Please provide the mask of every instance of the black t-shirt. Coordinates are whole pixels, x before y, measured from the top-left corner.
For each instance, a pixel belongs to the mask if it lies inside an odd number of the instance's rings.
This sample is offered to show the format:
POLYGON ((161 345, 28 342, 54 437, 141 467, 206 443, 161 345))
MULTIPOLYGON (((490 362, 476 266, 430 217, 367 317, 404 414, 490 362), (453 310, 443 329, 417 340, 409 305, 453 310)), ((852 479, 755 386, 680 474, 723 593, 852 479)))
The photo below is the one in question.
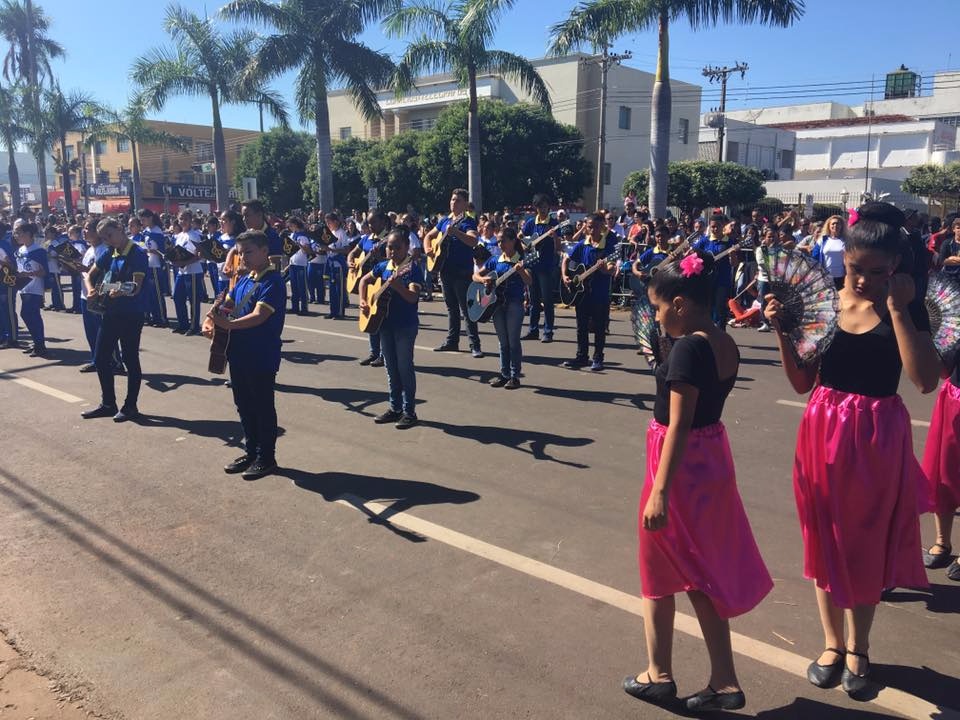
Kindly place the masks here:
POLYGON ((954 365, 949 380, 955 387, 960 387, 960 351, 954 353, 954 365))
POLYGON ((705 337, 693 334, 682 337, 675 342, 665 362, 658 367, 655 374, 657 385, 657 391, 654 406, 654 417, 661 425, 669 425, 670 385, 675 382, 690 384, 699 390, 692 428, 699 428, 714 424, 720 421, 725 401, 736 381, 736 374, 722 382, 719 377, 715 358, 711 345, 705 337))
MULTIPOLYGON (((838 328, 831 344, 821 359, 820 370, 820 384, 843 392, 872 397, 887 397, 897 394, 902 368, 902 362, 891 319, 888 312, 874 328, 867 332, 859 334, 849 333, 838 328)), ((917 331, 930 332, 929 318, 923 306, 912 303, 907 307, 917 331)))

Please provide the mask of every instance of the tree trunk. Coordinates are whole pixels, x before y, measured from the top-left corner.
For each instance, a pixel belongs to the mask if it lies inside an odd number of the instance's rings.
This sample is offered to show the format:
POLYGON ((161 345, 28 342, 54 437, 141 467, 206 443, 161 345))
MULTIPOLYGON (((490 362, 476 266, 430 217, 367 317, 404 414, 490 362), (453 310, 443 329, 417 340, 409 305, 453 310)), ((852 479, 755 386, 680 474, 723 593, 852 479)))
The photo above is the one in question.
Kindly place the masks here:
MULTIPOLYGON (((38 124, 41 118, 38 73, 36 58, 36 49, 32 46, 33 30, 33 5, 32 0, 26 0, 25 4, 27 17, 27 40, 24 50, 24 59, 27 69, 29 84, 28 94, 31 102, 31 109, 38 124)), ((49 215, 49 202, 47 189, 45 152, 41 150, 35 154, 38 171, 38 177, 41 195, 41 210, 44 215, 49 215)))
POLYGON ((332 154, 329 115, 326 90, 322 88, 316 93, 315 110, 315 127, 316 149, 318 176, 318 210, 323 213, 332 211, 335 206, 332 167, 332 154))
POLYGON ((213 116, 213 136, 217 211, 222 212, 229 207, 229 180, 227 176, 227 168, 225 144, 219 105, 219 99, 216 93, 211 93, 213 116))
POLYGON ((140 210, 142 205, 142 189, 140 184, 139 153, 138 143, 131 139, 132 161, 133 162, 132 175, 132 183, 133 211, 136 212, 140 210))
POLYGON ((8 139, 7 148, 9 157, 8 166, 8 172, 10 187, 11 209, 15 216, 18 212, 21 201, 19 173, 15 157, 15 148, 16 144, 12 139, 8 139))
POLYGON ((68 217, 73 214, 72 190, 70 175, 70 169, 66 151, 67 150, 66 137, 62 134, 59 139, 60 152, 61 156, 61 175, 62 187, 64 195, 65 210, 68 217))
POLYGON ((669 70, 669 36, 668 32, 669 16, 662 10, 659 21, 658 56, 657 68, 652 96, 651 134, 649 188, 649 207, 652 218, 662 219, 666 217, 667 199, 668 172, 672 103, 669 70))
POLYGON ((469 86, 468 141, 468 188, 470 199, 473 203, 478 217, 482 211, 482 182, 480 152, 480 133, 475 69, 470 68, 468 72, 469 86))

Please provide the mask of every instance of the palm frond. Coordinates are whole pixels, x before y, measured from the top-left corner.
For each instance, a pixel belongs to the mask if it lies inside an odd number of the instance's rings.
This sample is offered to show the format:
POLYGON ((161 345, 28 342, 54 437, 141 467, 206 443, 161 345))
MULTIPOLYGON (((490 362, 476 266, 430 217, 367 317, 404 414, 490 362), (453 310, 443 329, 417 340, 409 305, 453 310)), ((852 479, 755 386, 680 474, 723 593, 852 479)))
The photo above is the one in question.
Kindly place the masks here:
POLYGON ((428 36, 440 36, 449 41, 458 36, 458 24, 448 13, 448 9, 430 0, 415 0, 397 9, 387 15, 383 22, 384 29, 389 36, 400 37, 420 32, 428 36))
POLYGON ((266 0, 232 0, 218 11, 219 16, 226 19, 246 22, 274 28, 287 34, 301 29, 297 27, 295 14, 290 11, 286 3, 277 4, 266 0))
POLYGON ((174 55, 164 49, 156 48, 146 55, 136 60, 131 73, 132 77, 141 87, 141 95, 145 102, 156 110, 162 109, 169 95, 207 95, 210 90, 208 79, 203 77, 201 69, 187 57, 181 54, 174 55))
POLYGON ((477 69, 491 73, 515 78, 519 83, 522 90, 531 96, 535 102, 548 112, 551 108, 551 103, 549 91, 541 76, 529 60, 513 53, 495 50, 491 50, 486 53, 484 65, 478 65, 477 69))
POLYGON ((417 76, 454 70, 465 64, 461 47, 451 42, 430 39, 426 35, 409 44, 398 66, 394 76, 393 86, 398 94, 409 91, 415 86, 414 80, 417 76))
POLYGON ((588 45, 595 48, 611 42, 623 34, 646 30, 655 26, 658 21, 660 3, 655 0, 595 0, 582 2, 570 14, 567 18, 551 26, 548 47, 548 55, 559 56, 568 54, 588 45))
POLYGON ((777 27, 789 27, 805 13, 805 0, 675 0, 669 4, 671 19, 686 19, 694 30, 721 24, 759 24, 777 27))
POLYGON ((387 86, 394 74, 395 66, 386 53, 376 51, 361 43, 329 39, 331 56, 335 64, 332 67, 335 79, 345 80, 347 90, 353 99, 355 105, 366 121, 382 115, 376 91, 387 86))
POLYGON ((476 38, 481 42, 485 42, 493 37, 498 29, 498 21, 501 14, 514 6, 516 0, 469 0, 464 5, 465 12, 460 19, 459 26, 460 37, 464 39, 476 38))

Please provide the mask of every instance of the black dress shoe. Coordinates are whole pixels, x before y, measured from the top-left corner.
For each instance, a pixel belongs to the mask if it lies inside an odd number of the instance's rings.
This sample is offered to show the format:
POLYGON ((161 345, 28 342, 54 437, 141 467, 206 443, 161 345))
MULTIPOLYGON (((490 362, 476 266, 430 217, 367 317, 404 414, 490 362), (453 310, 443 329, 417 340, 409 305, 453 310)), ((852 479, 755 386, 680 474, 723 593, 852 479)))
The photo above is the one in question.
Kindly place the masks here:
POLYGON ((413 427, 419 423, 419 419, 416 415, 408 414, 403 414, 401 418, 396 423, 395 428, 403 430, 413 427))
POLYGON ((174 328, 172 331, 173 334, 184 334, 188 331, 186 329, 182 329, 178 327, 179 328, 174 328))
POLYGON ((844 651, 832 647, 825 650, 834 653, 839 657, 839 661, 826 665, 822 665, 815 661, 810 664, 807 669, 807 678, 810 683, 821 688, 825 688, 834 687, 839 681, 844 664, 844 651))
POLYGON ((186 336, 197 336, 201 334, 199 330, 194 329, 190 329, 183 334, 186 336))
POLYGON ((251 455, 245 455, 236 459, 224 467, 224 472, 228 474, 235 474, 243 472, 253 464, 255 460, 255 457, 251 455))
POLYGON ((960 563, 956 560, 948 567, 946 574, 947 578, 951 580, 956 582, 960 582, 960 563))
MULTIPOLYGON (((677 687, 674 681, 658 682, 639 682, 638 677, 632 676, 624 679, 623 684, 623 688, 626 693, 638 699, 654 703, 661 703, 675 698, 677 694, 677 687)), ((646 678, 650 680, 649 673, 646 678)))
POLYGON ((923 562, 925 567, 929 569, 938 569, 946 567, 950 565, 952 560, 952 547, 949 545, 944 545, 940 543, 935 543, 932 547, 923 551, 923 562), (941 551, 937 553, 930 553, 935 547, 941 551))
POLYGON ((94 363, 87 363, 79 368, 79 373, 89 373, 96 372, 97 369, 94 363))
POLYGON ((47 348, 43 345, 35 346, 29 354, 29 358, 30 357, 46 358, 48 354, 47 348))
POLYGON ((372 360, 370 364, 371 367, 384 367, 385 362, 382 356, 381 356, 372 360))
POLYGON ((125 406, 113 416, 113 422, 120 423, 133 420, 139 417, 139 410, 135 407, 127 407, 125 406))
POLYGON ((402 413, 391 409, 375 417, 373 421, 377 424, 383 424, 394 423, 400 420, 402 416, 402 413))
POLYGON ((741 690, 725 693, 717 693, 709 684, 706 689, 683 700, 683 704, 688 712, 709 712, 721 710, 737 710, 745 707, 745 696, 741 690))
POLYGON ((853 699, 859 699, 863 698, 864 693, 869 689, 871 684, 869 679, 870 669, 869 655, 848 650, 846 655, 852 655, 861 658, 867 662, 867 670, 862 674, 857 674, 851 671, 844 662, 843 672, 842 670, 841 682, 843 690, 853 699))
POLYGON ((435 352, 459 352, 459 347, 457 344, 445 342, 440 346, 434 349, 435 352))
POLYGON ((241 477, 246 480, 255 480, 269 475, 277 470, 277 463, 273 460, 265 460, 258 457, 247 469, 242 472, 241 477))
POLYGON ((117 406, 109 406, 101 404, 95 408, 81 412, 81 417, 85 419, 112 417, 118 413, 117 406))
POLYGON ((359 363, 362 366, 369 366, 373 361, 377 359, 376 357, 371 355, 360 360, 359 363))
POLYGON ((539 331, 531 330, 521 337, 521 340, 535 340, 539 339, 539 331))

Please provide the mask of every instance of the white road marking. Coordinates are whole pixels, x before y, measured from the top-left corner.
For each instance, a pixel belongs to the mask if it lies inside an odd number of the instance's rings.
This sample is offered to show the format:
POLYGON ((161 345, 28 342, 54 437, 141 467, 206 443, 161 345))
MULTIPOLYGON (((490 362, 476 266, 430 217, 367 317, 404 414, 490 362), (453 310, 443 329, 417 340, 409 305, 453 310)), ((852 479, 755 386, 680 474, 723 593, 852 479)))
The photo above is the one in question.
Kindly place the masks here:
MULTIPOLYGON (((808 403, 781 399, 779 399, 775 402, 780 405, 805 409, 808 403)), ((926 421, 916 420, 911 419, 911 424, 916 427, 928 428, 930 427, 930 423, 926 421)))
MULTIPOLYGON (((285 324, 284 328, 300 331, 313 333, 354 340, 360 340, 367 341, 368 335, 353 335, 349 334, 291 325, 285 324)), ((415 345, 414 348, 422 351, 432 351, 433 348, 423 346, 415 345)))
MULTIPOLYGON (((519 554, 403 512, 393 512, 389 505, 372 501, 366 502, 357 496, 345 495, 336 502, 355 509, 360 505, 398 527, 421 535, 527 575, 550 583, 642 618, 642 598, 596 582, 534 559, 519 554)), ((734 652, 806 680, 806 671, 810 659, 738 633, 731 633, 734 652)), ((892 688, 882 688, 872 703, 885 709, 916 720, 928 720, 934 716, 942 720, 960 720, 960 711, 932 704, 914 695, 892 688)), ((675 618, 675 628, 686 635, 703 639, 696 617, 677 612, 675 618)))
POLYGON ((58 399, 68 403, 81 403, 86 401, 84 399, 41 383, 25 378, 21 378, 9 372, 0 370, 0 379, 8 380, 22 386, 58 399))

